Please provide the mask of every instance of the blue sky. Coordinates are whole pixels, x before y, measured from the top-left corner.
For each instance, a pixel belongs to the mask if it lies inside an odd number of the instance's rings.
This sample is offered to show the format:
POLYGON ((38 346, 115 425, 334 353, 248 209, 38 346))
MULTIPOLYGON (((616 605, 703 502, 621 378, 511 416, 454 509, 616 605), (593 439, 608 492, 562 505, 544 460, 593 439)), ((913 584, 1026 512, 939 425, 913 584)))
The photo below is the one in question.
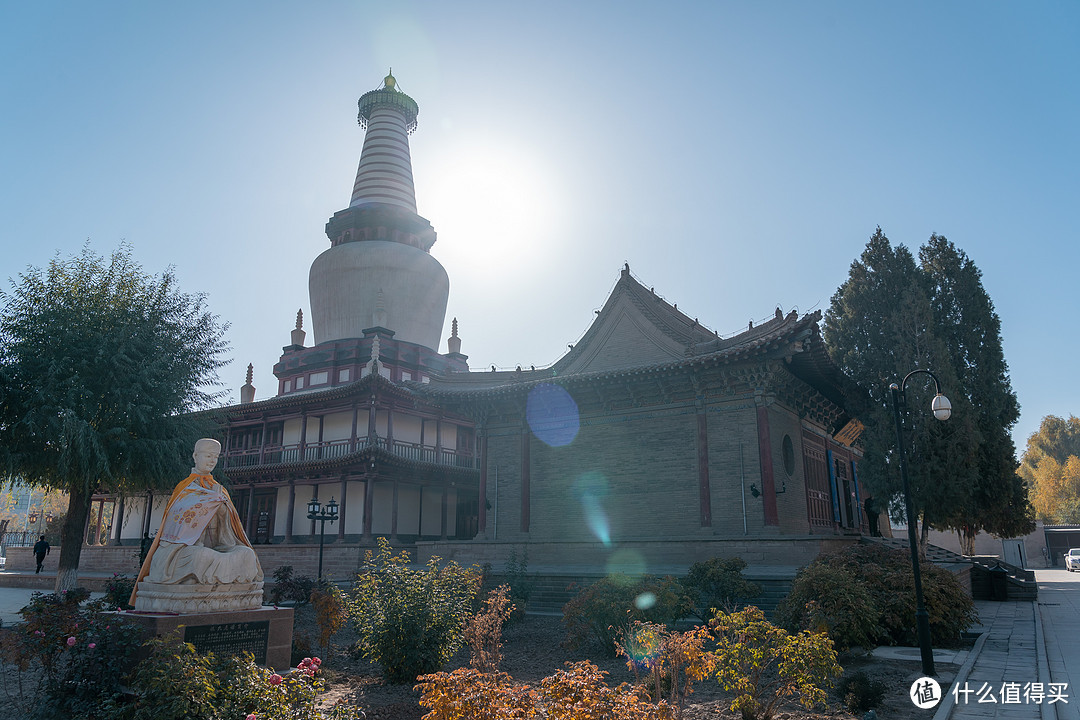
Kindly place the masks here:
POLYGON ((1010 3, 720 2, 699 3, 263 2, 103 2, 11 2, 0 5, 0 278, 79 250, 86 238, 103 254, 125 239, 149 271, 175 266, 184 290, 207 293, 210 307, 228 323, 234 361, 221 375, 236 399, 248 362, 254 363, 257 398, 275 393, 272 368, 307 297, 307 267, 329 245, 322 228, 331 214, 347 206, 364 134, 355 122, 357 97, 379 85, 388 68, 420 106, 419 127, 411 140, 418 208, 440 235, 432 250, 452 279, 444 339, 455 316, 472 368, 551 364, 584 332, 628 261, 635 277, 723 336, 782 310, 824 310, 876 226, 913 249, 937 231, 972 256, 1001 317, 1005 351, 1023 413, 1014 433, 1020 449, 1043 415, 1080 413, 1074 367, 1080 341, 1075 333, 1080 103, 1080 5, 1069 2, 1010 3))

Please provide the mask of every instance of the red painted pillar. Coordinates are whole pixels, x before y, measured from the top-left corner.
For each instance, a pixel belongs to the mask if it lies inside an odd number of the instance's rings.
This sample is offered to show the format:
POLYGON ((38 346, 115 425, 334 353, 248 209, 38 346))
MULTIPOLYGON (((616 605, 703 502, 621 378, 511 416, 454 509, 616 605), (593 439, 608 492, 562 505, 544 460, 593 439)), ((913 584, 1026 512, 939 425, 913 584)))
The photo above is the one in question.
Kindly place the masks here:
POLYGON ((293 536, 293 532, 295 508, 295 479, 289 476, 288 483, 288 496, 287 513, 284 543, 289 544, 294 543, 293 536))
POLYGON ((340 490, 339 513, 337 540, 344 543, 345 535, 345 525, 346 505, 348 485, 348 480, 346 476, 342 475, 340 483, 340 490))
POLYGON ((374 483, 374 473, 369 472, 366 479, 363 521, 363 537, 369 541, 372 537, 373 491, 374 483))
POLYGON ((478 537, 486 537, 486 527, 487 509, 486 505, 487 481, 487 441, 486 432, 482 428, 479 435, 479 464, 480 473, 478 495, 478 537))
POLYGON ((440 535, 442 540, 448 540, 448 487, 444 480, 442 489, 441 500, 440 519, 441 527, 441 531, 440 535))
POLYGON ((711 489, 709 473, 709 463, 707 421, 704 409, 699 409, 697 416, 697 453, 699 488, 700 527, 711 527, 712 523, 711 510, 711 489))
POLYGON ((521 435, 521 532, 528 533, 530 522, 530 446, 531 434, 527 427, 521 435))
POLYGON ((765 525, 779 526, 774 477, 770 431, 767 409, 760 405, 757 409, 757 423, 759 446, 759 452, 765 525))

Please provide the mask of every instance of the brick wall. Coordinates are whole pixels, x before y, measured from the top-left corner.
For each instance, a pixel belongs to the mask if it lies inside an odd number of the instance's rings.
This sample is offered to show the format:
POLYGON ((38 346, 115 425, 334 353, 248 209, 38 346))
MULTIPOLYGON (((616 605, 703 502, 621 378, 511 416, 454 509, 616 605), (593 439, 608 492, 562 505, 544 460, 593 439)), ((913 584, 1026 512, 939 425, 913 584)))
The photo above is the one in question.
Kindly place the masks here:
POLYGON ((729 537, 725 538, 638 541, 625 541, 609 546, 599 542, 558 541, 521 543, 505 542, 417 542, 415 560, 421 564, 434 555, 467 566, 489 564, 495 573, 502 572, 511 553, 520 561, 527 551, 527 571, 532 573, 573 576, 601 575, 614 571, 637 573, 684 575, 693 563, 715 557, 742 557, 754 570, 783 572, 805 566, 821 552, 833 551, 858 540, 831 536, 805 536, 786 538, 729 537))
MULTIPOLYGON (((267 580, 272 580, 273 572, 282 565, 292 565, 296 574, 315 577, 318 571, 318 545, 256 545, 255 549, 267 580)), ((122 573, 133 577, 139 571, 137 546, 97 546, 83 548, 80 558, 79 569, 86 572, 122 573)), ((330 575, 339 580, 350 580, 356 573, 362 561, 364 550, 373 549, 371 545, 363 546, 357 543, 341 544, 332 543, 324 546, 323 575, 330 575)), ((7 570, 33 571, 37 566, 31 548, 7 548, 7 570)), ((59 556, 59 548, 55 547, 46 560, 46 568, 54 570, 59 556)))

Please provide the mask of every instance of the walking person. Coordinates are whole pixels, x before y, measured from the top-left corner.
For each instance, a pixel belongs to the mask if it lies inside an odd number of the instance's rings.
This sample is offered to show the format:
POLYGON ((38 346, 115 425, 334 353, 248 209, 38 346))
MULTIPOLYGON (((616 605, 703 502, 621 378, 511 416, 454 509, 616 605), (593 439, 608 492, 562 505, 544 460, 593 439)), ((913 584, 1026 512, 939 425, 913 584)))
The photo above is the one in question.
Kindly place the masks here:
POLYGON ((881 533, 878 527, 879 523, 879 511, 875 500, 871 494, 864 502, 864 509, 866 513, 868 521, 870 533, 871 537, 881 537, 881 533))
POLYGON ((51 551, 51 545, 45 540, 45 535, 41 535, 39 540, 34 546, 33 550, 37 563, 35 574, 37 574, 41 572, 45 558, 51 551))

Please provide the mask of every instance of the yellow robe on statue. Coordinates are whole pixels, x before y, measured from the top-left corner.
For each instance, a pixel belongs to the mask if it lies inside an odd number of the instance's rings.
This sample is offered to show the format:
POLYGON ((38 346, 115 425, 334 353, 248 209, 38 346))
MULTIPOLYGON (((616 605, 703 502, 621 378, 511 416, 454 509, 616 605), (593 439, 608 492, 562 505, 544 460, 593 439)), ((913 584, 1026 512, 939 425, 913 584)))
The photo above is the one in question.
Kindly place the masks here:
POLYGON ((210 476, 192 473, 176 487, 165 507, 161 527, 143 563, 129 602, 135 607, 139 583, 143 581, 164 584, 198 583, 207 584, 248 583, 262 581, 263 575, 258 559, 247 538, 238 514, 225 489, 210 476))

